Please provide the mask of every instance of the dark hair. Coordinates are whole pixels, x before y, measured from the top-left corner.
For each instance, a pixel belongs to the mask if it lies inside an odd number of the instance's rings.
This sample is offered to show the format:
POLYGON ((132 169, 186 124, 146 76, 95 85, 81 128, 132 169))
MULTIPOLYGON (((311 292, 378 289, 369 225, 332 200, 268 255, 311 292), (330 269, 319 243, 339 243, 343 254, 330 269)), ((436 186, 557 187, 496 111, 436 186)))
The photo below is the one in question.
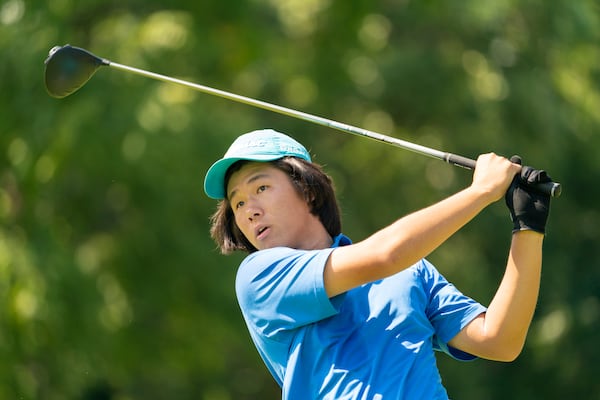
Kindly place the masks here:
MULTIPOLYGON (((321 166, 295 157, 286 157, 269 163, 276 168, 286 173, 290 178, 299 195, 303 197, 309 206, 312 214, 316 215, 332 238, 341 233, 341 217, 332 180, 323 170, 321 166)), ((236 250, 244 251, 251 253, 257 250, 242 233, 235 222, 234 215, 228 199, 223 199, 217 204, 217 209, 211 218, 211 227, 210 232, 211 236, 218 246, 222 254, 228 254, 236 250)), ((235 163, 228 169, 225 179, 225 186, 233 173, 239 170, 247 161, 242 160, 235 163)))

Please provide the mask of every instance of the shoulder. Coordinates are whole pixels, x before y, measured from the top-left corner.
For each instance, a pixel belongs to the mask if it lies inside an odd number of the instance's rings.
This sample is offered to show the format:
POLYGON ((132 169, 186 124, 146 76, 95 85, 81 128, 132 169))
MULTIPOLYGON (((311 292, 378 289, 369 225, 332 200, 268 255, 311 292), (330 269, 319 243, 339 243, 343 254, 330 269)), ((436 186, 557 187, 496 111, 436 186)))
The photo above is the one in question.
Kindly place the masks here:
POLYGON ((418 263, 414 264, 411 268, 419 277, 424 283, 432 284, 443 283, 448 283, 445 278, 432 263, 425 259, 421 259, 418 263))
POLYGON ((236 294, 241 310, 249 324, 262 335, 270 336, 279 332, 286 331, 317 321, 335 314, 337 310, 328 298, 323 281, 323 271, 328 257, 333 249, 314 250, 308 251, 281 247, 256 252, 247 257, 240 266, 236 278, 236 294))
POLYGON ((290 282, 303 277, 311 276, 315 278, 322 274, 322 270, 333 248, 329 248, 320 250, 301 250, 285 247, 279 247, 270 249, 258 251, 249 255, 243 260, 238 269, 236 279, 236 289, 239 294, 250 287, 254 289, 288 281, 290 282))
POLYGON ((285 247, 278 247, 255 252, 247 256, 241 263, 237 273, 238 279, 248 275, 253 276, 257 274, 263 274, 291 267, 309 263, 314 260, 324 256, 328 256, 333 249, 329 248, 321 250, 302 250, 285 247))

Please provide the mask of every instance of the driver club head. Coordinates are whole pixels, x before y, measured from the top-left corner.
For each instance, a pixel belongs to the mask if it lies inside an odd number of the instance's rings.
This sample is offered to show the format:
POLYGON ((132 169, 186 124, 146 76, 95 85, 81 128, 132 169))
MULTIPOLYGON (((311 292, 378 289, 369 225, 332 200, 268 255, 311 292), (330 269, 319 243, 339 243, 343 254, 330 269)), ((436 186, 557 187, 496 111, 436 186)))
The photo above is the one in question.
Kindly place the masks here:
POLYGON ((109 61, 96 56, 86 50, 76 47, 68 45, 56 46, 50 50, 48 57, 45 61, 45 86, 50 96, 57 98, 63 98, 75 92, 87 82, 99 67, 111 65, 109 61))

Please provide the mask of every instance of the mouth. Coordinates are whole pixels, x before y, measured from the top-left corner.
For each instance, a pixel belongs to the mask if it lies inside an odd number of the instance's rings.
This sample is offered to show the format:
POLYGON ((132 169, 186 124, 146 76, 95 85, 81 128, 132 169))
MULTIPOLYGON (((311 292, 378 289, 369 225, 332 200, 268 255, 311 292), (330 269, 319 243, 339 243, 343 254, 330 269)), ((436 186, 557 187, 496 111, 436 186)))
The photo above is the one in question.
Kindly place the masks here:
POLYGON ((270 228, 265 226, 263 227, 259 227, 256 231, 256 238, 259 240, 263 239, 266 235, 268 232, 270 228))

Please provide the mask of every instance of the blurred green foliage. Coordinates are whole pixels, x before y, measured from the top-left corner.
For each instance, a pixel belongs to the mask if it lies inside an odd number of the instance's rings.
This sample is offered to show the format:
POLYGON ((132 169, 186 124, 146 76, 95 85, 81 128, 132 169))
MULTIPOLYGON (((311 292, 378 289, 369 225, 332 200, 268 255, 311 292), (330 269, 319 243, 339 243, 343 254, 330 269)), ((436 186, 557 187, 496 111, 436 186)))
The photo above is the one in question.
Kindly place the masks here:
MULTIPOLYGON (((463 364, 439 356, 440 368, 451 397, 461 399, 598 398, 600 303, 600 156, 600 4, 595 0, 513 1, 305 0, 197 1, 4 0, 0 5, 1 101, 0 142, 0 399, 276 399, 280 393, 255 351, 237 308, 233 288, 234 272, 243 254, 223 258, 208 237, 208 219, 216 204, 202 194, 203 173, 239 133, 270 126, 299 138, 335 178, 344 214, 344 231, 357 241, 408 212, 429 204, 469 184, 470 173, 408 152, 218 98, 112 70, 101 71, 80 91, 61 101, 48 97, 43 86, 43 62, 52 46, 70 43, 112 60, 294 108, 469 157, 491 150, 505 155, 520 154, 525 162, 545 169, 565 187, 563 196, 553 202, 539 305, 524 352, 514 364, 483 361, 463 364)), ((501 277, 510 238, 510 223, 501 201, 486 210, 429 258, 466 293, 487 304, 501 277)))

